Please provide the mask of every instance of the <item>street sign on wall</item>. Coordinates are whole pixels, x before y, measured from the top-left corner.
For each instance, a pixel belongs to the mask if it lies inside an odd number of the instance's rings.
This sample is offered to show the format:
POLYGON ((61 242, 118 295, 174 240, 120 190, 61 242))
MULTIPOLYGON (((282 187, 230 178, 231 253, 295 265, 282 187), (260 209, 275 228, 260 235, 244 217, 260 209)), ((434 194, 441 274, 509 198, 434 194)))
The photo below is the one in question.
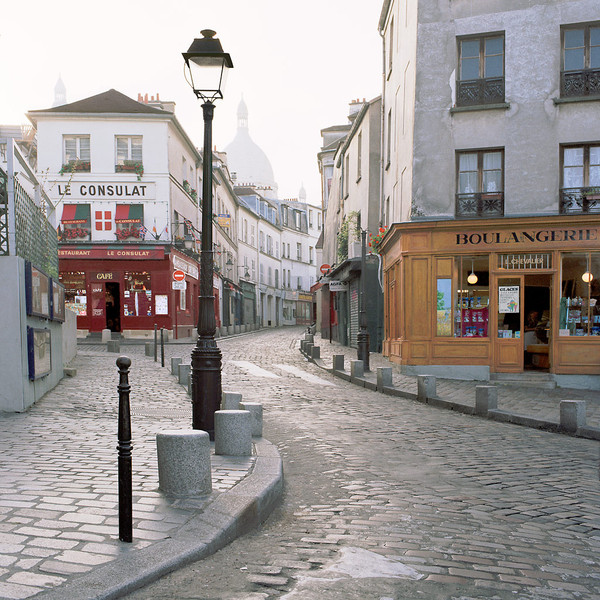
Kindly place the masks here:
POLYGON ((172 289, 175 290, 186 290, 187 285, 187 281, 173 281, 172 284, 172 289))
POLYGON ((173 279, 177 282, 181 282, 185 280, 185 272, 182 270, 175 270, 173 273, 173 279))

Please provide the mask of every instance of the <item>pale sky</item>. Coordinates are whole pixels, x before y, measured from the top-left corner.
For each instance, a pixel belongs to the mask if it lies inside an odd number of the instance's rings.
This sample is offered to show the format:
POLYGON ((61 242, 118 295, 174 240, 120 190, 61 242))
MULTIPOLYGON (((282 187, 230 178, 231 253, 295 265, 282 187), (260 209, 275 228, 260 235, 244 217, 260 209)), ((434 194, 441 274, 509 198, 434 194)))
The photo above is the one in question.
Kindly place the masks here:
POLYGON ((281 198, 296 197, 303 182, 309 204, 320 204, 320 184, 316 156, 321 146, 320 129, 347 122, 348 104, 355 99, 372 99, 381 93, 382 50, 377 25, 384 0, 170 0, 105 0, 101 2, 74 0, 28 0, 3 3, 0 24, 0 124, 27 124, 26 111, 51 107, 54 100, 54 89, 60 74, 66 87, 68 103, 114 88, 136 100, 139 92, 176 102, 176 115, 197 147, 202 145, 202 110, 184 78, 182 54, 203 29, 213 29, 235 64, 227 82, 224 100, 217 101, 214 120, 213 141, 219 151, 232 141, 237 129, 237 108, 242 95, 248 107, 250 135, 270 159, 281 198))

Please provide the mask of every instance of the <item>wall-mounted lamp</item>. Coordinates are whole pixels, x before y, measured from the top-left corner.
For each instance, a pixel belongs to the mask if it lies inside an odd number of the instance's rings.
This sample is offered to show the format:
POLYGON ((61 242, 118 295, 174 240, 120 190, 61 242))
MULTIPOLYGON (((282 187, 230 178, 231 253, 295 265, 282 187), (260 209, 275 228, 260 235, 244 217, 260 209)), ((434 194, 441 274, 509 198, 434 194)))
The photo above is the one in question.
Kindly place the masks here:
POLYGON ((582 276, 582 280, 586 283, 590 283, 593 279, 594 277, 590 270, 589 258, 588 254, 587 261, 587 265, 586 272, 584 272, 582 276))

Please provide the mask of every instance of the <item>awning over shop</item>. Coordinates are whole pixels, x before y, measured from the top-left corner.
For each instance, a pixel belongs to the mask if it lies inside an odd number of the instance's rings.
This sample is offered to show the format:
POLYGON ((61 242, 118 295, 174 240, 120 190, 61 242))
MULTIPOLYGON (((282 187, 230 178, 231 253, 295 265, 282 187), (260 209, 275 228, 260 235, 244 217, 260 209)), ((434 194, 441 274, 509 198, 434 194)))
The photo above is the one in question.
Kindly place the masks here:
POLYGON ((115 223, 143 223, 143 205, 139 204, 120 204, 116 206, 115 219, 115 223))
POLYGON ((90 218, 90 204, 64 204, 61 220, 61 224, 84 224, 89 222, 90 218))

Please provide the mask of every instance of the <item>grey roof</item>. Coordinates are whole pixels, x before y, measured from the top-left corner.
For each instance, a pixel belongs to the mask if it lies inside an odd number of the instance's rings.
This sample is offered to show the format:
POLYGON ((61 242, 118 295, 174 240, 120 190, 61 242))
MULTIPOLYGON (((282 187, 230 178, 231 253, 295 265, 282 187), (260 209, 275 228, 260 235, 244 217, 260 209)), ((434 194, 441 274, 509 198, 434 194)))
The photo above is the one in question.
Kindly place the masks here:
POLYGON ((161 114, 167 116, 173 114, 171 113, 145 104, 132 99, 113 88, 107 91, 75 102, 45 109, 28 111, 30 114, 49 113, 115 113, 138 114, 161 114))

